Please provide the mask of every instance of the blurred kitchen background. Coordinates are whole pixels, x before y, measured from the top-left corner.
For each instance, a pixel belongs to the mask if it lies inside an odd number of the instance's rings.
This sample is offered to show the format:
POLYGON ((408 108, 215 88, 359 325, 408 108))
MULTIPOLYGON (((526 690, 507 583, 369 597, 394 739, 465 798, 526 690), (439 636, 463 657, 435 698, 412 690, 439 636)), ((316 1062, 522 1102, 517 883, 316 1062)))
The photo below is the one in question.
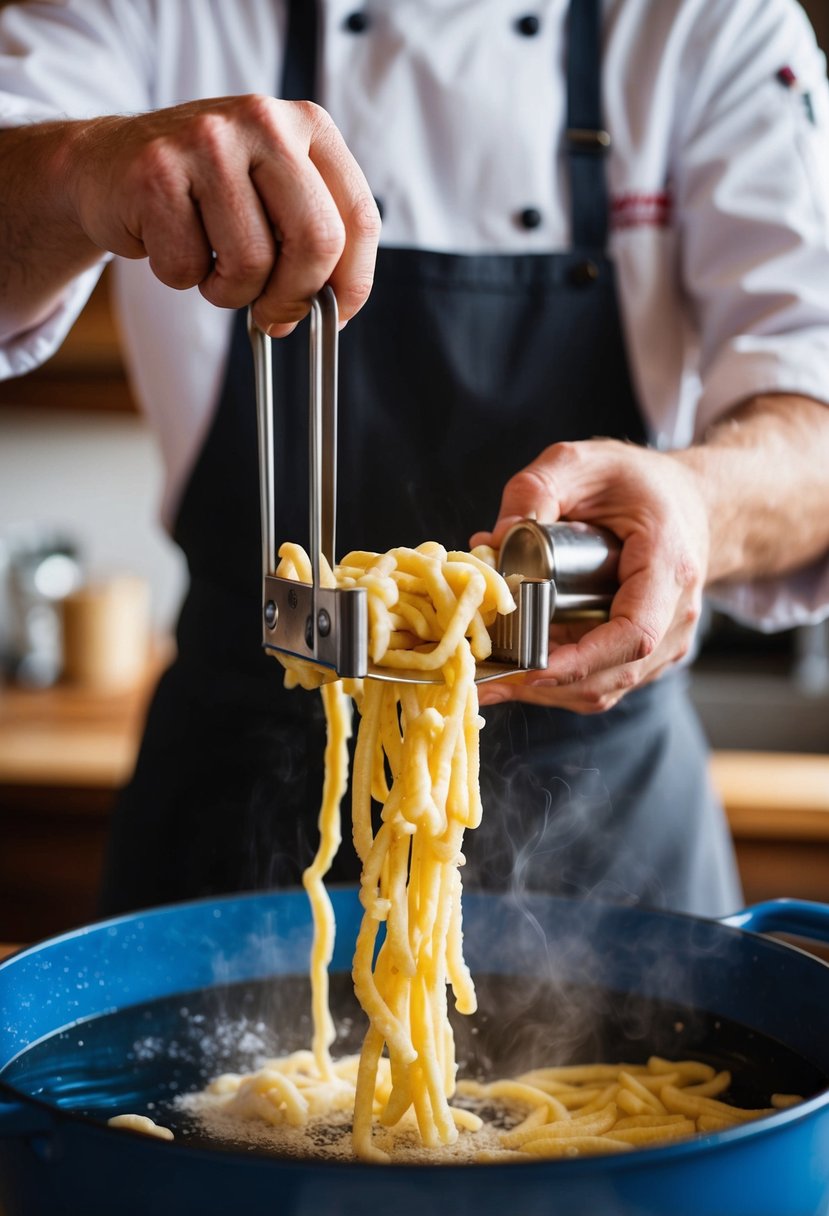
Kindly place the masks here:
MULTIPOLYGON (((62 350, 43 368, 28 377, 0 384, 0 942, 29 941, 94 917, 97 879, 115 790, 130 775, 148 692, 171 650, 170 634, 186 580, 183 561, 157 520, 162 470, 154 442, 135 406, 121 365, 106 276, 62 350)), ((724 799, 737 845, 747 899, 754 900, 782 894, 829 900, 829 624, 763 637, 709 611, 702 650, 693 670, 694 697, 715 752, 711 774, 724 799)), ((823 47, 829 47, 828 0, 803 0, 823 47)))

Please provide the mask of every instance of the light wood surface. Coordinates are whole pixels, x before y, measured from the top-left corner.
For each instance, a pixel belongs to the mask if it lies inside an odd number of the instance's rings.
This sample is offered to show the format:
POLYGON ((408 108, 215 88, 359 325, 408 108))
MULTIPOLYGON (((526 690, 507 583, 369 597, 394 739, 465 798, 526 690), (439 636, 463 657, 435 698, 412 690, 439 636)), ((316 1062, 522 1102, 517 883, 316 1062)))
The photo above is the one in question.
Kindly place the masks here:
POLYGON ((126 692, 99 692, 62 685, 46 690, 34 691, 11 687, 0 689, 0 785, 117 790, 130 776, 134 764, 149 696, 172 651, 169 643, 159 643, 142 679, 126 692))
MULTIPOLYGON (((6 941, 35 940, 94 919, 110 819, 118 789, 131 774, 139 744, 147 701, 163 661, 157 656, 140 686, 128 693, 106 695, 63 686, 44 692, 0 689, 0 935, 6 941)), ((712 756, 711 775, 724 803, 734 839, 746 903, 783 895, 829 902, 829 755, 719 751, 712 756)))
POLYGON ((757 837, 829 842, 829 756, 822 755, 735 751, 720 751, 713 754, 711 765, 712 779, 726 807, 733 834, 737 837, 757 837))
MULTIPOLYGON (((159 645, 143 680, 129 692, 105 693, 60 686, 43 692, 10 688, 0 689, 0 785, 113 790, 122 785, 132 772, 148 698, 172 651, 169 643, 159 645)), ((711 767, 713 781, 725 805, 735 837, 829 841, 829 755, 734 751, 714 752, 711 767)))

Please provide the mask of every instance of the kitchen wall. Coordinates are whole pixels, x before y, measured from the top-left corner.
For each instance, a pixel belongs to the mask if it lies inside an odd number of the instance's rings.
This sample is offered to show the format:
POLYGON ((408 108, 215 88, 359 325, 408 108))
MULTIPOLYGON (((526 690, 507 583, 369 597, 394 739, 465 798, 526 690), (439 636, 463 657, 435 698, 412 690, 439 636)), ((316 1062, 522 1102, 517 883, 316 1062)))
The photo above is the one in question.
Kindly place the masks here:
POLYGON ((184 560, 162 529, 157 518, 162 469, 154 441, 141 417, 123 412, 87 413, 43 408, 16 408, 7 404, 0 410, 0 539, 15 525, 32 524, 60 528, 76 539, 92 576, 129 571, 145 577, 151 585, 154 626, 159 630, 170 629, 184 587, 184 560))

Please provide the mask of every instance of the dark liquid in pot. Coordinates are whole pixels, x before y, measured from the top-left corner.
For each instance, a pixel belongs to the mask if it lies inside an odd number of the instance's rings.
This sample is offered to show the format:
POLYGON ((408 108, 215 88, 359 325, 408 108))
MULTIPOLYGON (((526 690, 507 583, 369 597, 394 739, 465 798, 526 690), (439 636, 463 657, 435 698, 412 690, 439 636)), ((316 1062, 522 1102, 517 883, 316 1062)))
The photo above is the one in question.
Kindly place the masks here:
MULTIPOLYGON (((174 1131, 177 1140, 203 1147, 239 1147, 207 1139, 193 1118, 175 1106, 176 1096, 199 1090, 221 1072, 250 1070, 267 1058, 310 1046, 310 988, 306 977, 288 977, 189 993, 101 1015, 54 1034, 24 1051, 0 1073, 0 1078, 23 1093, 101 1122, 118 1113, 144 1114, 174 1131)), ((570 1063, 644 1063, 652 1053, 672 1059, 694 1058, 732 1071, 733 1085, 723 1099, 746 1108, 768 1107, 772 1092, 796 1093, 808 1098, 825 1088, 829 1079, 818 1068, 777 1041, 715 1015, 630 994, 583 987, 536 985, 531 995, 517 992, 514 977, 476 975, 480 1011, 470 1019, 453 1016, 460 1075, 487 1081, 533 1068, 570 1063)), ((339 1031, 334 1055, 358 1052, 366 1025, 346 974, 331 976, 331 1003, 339 1031)))

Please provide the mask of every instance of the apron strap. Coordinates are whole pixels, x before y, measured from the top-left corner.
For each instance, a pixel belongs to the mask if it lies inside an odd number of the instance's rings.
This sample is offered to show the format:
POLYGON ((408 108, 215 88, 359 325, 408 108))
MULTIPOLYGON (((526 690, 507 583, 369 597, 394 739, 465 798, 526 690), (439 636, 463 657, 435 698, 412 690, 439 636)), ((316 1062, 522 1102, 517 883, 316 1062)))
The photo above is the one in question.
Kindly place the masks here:
POLYGON ((565 141, 570 173, 572 244, 575 249, 605 250, 608 230, 608 195, 605 170, 605 157, 610 144, 610 136, 602 125, 601 98, 601 25, 600 0, 572 0, 570 7, 567 92, 567 126, 565 141))
POLYGON ((314 100, 316 92, 316 68, 318 41, 318 23, 317 0, 287 0, 287 26, 280 98, 287 100, 314 100))
MULTIPOLYGON (((608 195, 604 159, 610 145, 610 136, 602 124, 601 89, 601 23, 600 0, 571 0, 569 16, 566 153, 569 161, 572 245, 576 249, 605 250, 608 230, 608 195)), ((287 0, 287 27, 281 94, 284 99, 295 100, 313 99, 316 92, 316 71, 318 44, 318 0, 287 0)))

